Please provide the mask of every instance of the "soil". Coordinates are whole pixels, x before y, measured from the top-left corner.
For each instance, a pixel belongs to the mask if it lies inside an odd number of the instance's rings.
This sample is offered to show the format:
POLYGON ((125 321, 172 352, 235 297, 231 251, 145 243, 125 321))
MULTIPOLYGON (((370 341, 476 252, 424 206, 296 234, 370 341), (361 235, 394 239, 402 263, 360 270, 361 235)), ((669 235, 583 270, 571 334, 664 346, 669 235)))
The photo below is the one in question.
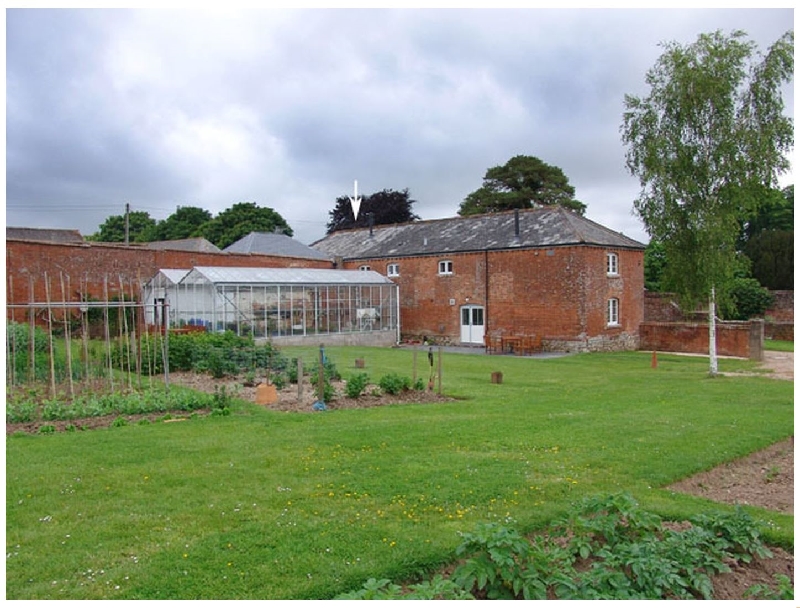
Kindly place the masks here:
MULTIPOLYGON (((793 515, 794 481, 794 452, 793 437, 753 454, 683 480, 668 487, 672 491, 700 496, 716 502, 756 506, 780 513, 793 515)), ((770 547, 774 557, 765 559, 755 559, 749 564, 735 565, 731 573, 720 574, 712 578, 715 591, 714 599, 723 600, 743 599, 745 590, 758 583, 775 587, 774 574, 783 574, 793 580, 793 555, 778 547, 770 547)), ((409 390, 397 395, 378 394, 375 386, 368 386, 364 395, 356 399, 347 398, 344 393, 344 383, 333 383, 337 397, 325 405, 330 410, 375 407, 408 403, 422 403, 454 401, 434 390, 415 391, 409 390)), ((212 393, 224 387, 228 393, 255 403, 257 386, 246 386, 242 378, 213 379, 209 376, 191 373, 172 373, 169 378, 173 383, 212 393)), ((300 396, 296 384, 278 391, 277 403, 262 406, 276 411, 316 413, 313 407, 317 400, 313 386, 306 383, 300 396)), ((757 374, 793 382, 793 353, 767 351, 757 374)), ((67 422, 55 421, 51 423, 58 432, 70 424, 83 429, 107 427, 120 416, 108 416, 67 422)), ((42 422, 18 424, 7 424, 7 434, 18 432, 37 432, 42 422)), ((135 423, 138 419, 163 420, 164 414, 144 416, 127 416, 129 423, 135 423)), ((187 419, 185 412, 173 413, 169 423, 187 419)), ((209 412, 198 412, 201 416, 209 412)))
MULTIPOLYGON (((413 403, 430 403, 454 401, 454 399, 438 393, 436 385, 432 390, 407 390, 395 395, 383 394, 377 385, 367 385, 362 395, 357 398, 347 398, 345 391, 345 382, 335 381, 331 383, 335 392, 335 398, 325 403, 325 407, 330 410, 359 409, 391 405, 399 405, 413 403)), ((224 387, 227 393, 256 404, 257 385, 247 385, 242 377, 236 378, 214 379, 207 375, 192 373, 172 373, 169 380, 173 383, 211 393, 224 387)), ((278 391, 277 402, 262 406, 273 411, 315 413, 314 405, 318 400, 315 393, 315 386, 305 379, 300 393, 297 385, 290 385, 278 391)))

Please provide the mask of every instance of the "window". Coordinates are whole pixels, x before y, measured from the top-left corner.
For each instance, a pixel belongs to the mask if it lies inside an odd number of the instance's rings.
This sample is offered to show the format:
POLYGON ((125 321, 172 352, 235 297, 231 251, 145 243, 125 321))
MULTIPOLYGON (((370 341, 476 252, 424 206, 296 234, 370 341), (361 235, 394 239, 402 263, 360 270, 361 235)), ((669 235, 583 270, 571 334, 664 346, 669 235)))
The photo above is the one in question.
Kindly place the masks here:
POLYGON ((439 275, 453 275, 453 265, 452 261, 448 260, 443 260, 438 262, 438 266, 439 270, 438 271, 439 275))
POLYGON ((613 298, 608 300, 607 313, 607 322, 608 326, 619 326, 619 299, 613 298))
POLYGON ((387 276, 392 277, 396 277, 400 275, 399 268, 399 264, 395 263, 391 264, 387 264, 387 276))
POLYGON ((359 267, 359 270, 364 271, 370 271, 371 269, 372 268, 368 265, 363 265, 359 267))
POLYGON ((619 274, 618 257, 617 253, 606 253, 607 263, 607 276, 615 276, 619 274))

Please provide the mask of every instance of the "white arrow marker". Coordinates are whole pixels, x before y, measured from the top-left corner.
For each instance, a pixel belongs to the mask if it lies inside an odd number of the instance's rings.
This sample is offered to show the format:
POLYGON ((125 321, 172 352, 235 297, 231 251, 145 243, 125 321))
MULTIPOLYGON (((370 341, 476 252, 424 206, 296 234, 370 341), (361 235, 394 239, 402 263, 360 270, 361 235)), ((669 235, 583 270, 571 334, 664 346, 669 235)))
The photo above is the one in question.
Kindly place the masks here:
POLYGON ((360 209, 361 199, 358 195, 357 190, 357 180, 354 180, 354 197, 348 197, 351 203, 351 207, 354 215, 354 219, 358 220, 359 211, 360 209))

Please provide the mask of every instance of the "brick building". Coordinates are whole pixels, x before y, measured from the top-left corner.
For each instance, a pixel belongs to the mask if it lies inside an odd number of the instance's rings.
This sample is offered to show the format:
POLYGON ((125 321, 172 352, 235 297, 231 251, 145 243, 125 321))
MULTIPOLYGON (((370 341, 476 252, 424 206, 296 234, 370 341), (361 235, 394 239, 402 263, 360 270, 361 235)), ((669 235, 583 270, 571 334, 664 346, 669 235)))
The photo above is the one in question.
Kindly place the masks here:
POLYGON ((338 267, 368 269, 384 273, 399 285, 401 326, 403 339, 433 338, 444 343, 491 346, 500 349, 592 351, 638 349, 638 330, 643 318, 643 244, 561 208, 539 208, 475 216, 443 219, 336 232, 311 245, 335 259, 338 267))

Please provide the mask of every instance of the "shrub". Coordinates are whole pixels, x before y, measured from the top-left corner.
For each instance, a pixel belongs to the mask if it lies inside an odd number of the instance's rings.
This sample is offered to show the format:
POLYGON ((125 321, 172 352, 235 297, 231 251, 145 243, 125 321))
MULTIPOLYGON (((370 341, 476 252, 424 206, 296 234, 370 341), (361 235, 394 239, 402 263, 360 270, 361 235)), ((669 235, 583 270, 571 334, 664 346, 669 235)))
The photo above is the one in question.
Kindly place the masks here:
POLYGON ((363 392, 369 381, 368 373, 359 373, 350 377, 345 386, 345 393, 350 398, 358 398, 363 392))
POLYGON ((405 390, 411 389, 411 382, 410 378, 393 373, 390 373, 380 378, 379 385, 384 392, 392 395, 396 395, 405 390))
POLYGON ((770 292, 762 286, 756 279, 750 278, 735 278, 730 293, 732 304, 731 310, 726 310, 726 317, 735 320, 747 320, 751 318, 763 316, 764 312, 772 305, 774 298, 770 292))
POLYGON ((335 391, 333 387, 329 381, 326 378, 323 385, 323 394, 321 397, 319 394, 319 388, 318 383, 315 383, 314 394, 318 397, 316 398, 324 403, 329 403, 335 399, 335 391))

